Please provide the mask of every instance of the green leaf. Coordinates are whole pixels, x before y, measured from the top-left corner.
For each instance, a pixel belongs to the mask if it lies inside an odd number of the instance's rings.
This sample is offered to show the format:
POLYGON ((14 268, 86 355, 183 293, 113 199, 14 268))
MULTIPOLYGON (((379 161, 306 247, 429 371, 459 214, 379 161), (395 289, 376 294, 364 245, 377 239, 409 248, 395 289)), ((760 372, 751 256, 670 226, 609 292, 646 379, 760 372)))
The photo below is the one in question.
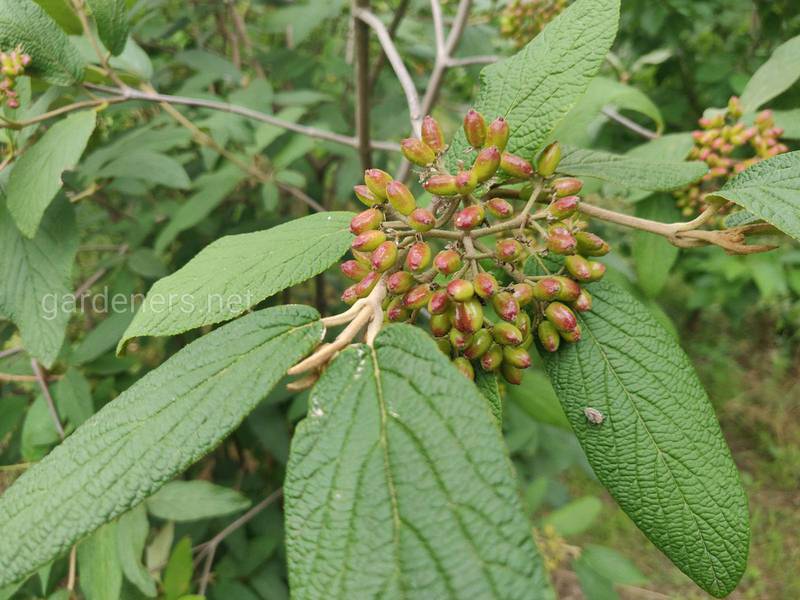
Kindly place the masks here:
POLYGON ((0 497, 0 548, 0 586, 17 580, 69 549, 74 542, 137 504, 221 442, 262 399, 292 365, 318 343, 323 329, 316 312, 308 307, 287 306, 255 312, 218 329, 183 348, 104 407, 41 461, 29 469, 0 497))
POLYGON ((306 280, 325 270, 347 250, 352 239, 349 228, 352 212, 325 212, 297 219, 265 231, 224 237, 209 245, 177 272, 156 282, 148 293, 140 309, 118 345, 118 352, 130 338, 147 335, 156 336, 170 335, 233 318, 275 293, 306 280))
POLYGON ((164 572, 163 584, 165 600, 176 600, 188 592, 190 587, 193 570, 191 538, 185 537, 178 542, 173 550, 164 572))
POLYGON ((540 422, 563 428, 569 428, 569 424, 564 414, 563 410, 548 378, 539 371, 530 371, 525 374, 520 385, 516 386, 508 386, 508 397, 532 418, 540 422))
POLYGON ((126 0, 87 0, 96 24, 100 38, 105 47, 115 56, 120 54, 125 47, 128 35, 128 24, 126 0))
MULTIPOLYGON (((632 246, 632 255, 640 289, 649 297, 655 297, 662 291, 671 269, 678 257, 679 249, 671 244, 665 238, 643 231, 635 231, 632 246)), ((667 223, 672 223, 680 220, 681 214, 675 203, 675 199, 671 196, 662 194, 652 196, 636 204, 636 217, 667 223)))
POLYGON ((84 64, 78 52, 72 45, 66 35, 43 9, 31 0, 0 0, 0 46, 4 49, 12 49, 19 45, 32 59, 27 71, 31 74, 40 76, 53 85, 67 86, 80 81, 83 77, 84 64))
POLYGON ((62 30, 71 35, 76 35, 82 33, 82 27, 79 19, 70 4, 70 0, 35 0, 59 26, 62 30))
POLYGON ((800 150, 779 155, 757 163, 727 182, 720 190, 710 196, 720 198, 736 203, 796 240, 800 240, 800 150))
POLYGON ((615 590, 612 581, 596 571, 584 558, 582 554, 573 563, 573 567, 578 579, 586 600, 619 600, 619 596, 615 590))
POLYGON ((78 547, 78 569, 80 586, 87 600, 107 600, 113 598, 119 598, 122 584, 122 570, 117 551, 117 524, 112 522, 101 527, 87 539, 82 541, 78 547))
POLYGON ((179 189, 187 189, 191 188, 191 182, 183 167, 172 157, 161 153, 148 150, 141 150, 129 153, 110 162, 97 172, 97 176, 106 178, 119 177, 130 178, 140 180, 155 186, 160 185, 167 187, 179 189))
MULTIPOLYGON (((620 0, 577 0, 546 26, 543 31, 518 53, 509 58, 484 68, 481 72, 481 91, 476 107, 489 121, 501 115, 508 120, 512 130, 507 150, 531 158, 582 95, 603 62, 616 36, 619 18, 620 0)), ((449 163, 462 158, 467 146, 463 131, 459 130, 448 154, 449 163)))
POLYGON ((43 397, 38 395, 26 413, 21 432, 20 453, 25 461, 37 461, 47 454, 50 447, 57 443, 60 439, 51 414, 43 397))
POLYGON ((770 100, 776 97, 791 87, 800 76, 800 36, 796 36, 777 47, 773 52, 771 56, 752 76, 741 95, 741 101, 744 112, 753 112, 770 100))
POLYGON ((152 249, 146 248, 138 248, 128 256, 127 263, 130 270, 139 275, 147 279, 156 279, 166 275, 167 269, 162 258, 157 255, 152 249))
POLYGON ((52 126, 45 135, 20 157, 11 173, 6 190, 7 206, 19 228, 27 237, 32 238, 36 233, 44 213, 62 186, 62 173, 75 167, 83 152, 95 127, 96 115, 95 111, 82 111, 73 114, 52 126))
POLYGON ((133 318, 133 313, 127 309, 121 312, 113 312, 105 319, 97 324, 85 337, 69 358, 71 364, 79 365, 93 361, 108 351, 114 348, 133 318))
POLYGON ((594 301, 592 311, 580 315, 583 338, 579 343, 566 345, 553 355, 544 356, 545 366, 579 440, 597 476, 639 528, 687 575, 708 592, 721 598, 732 590, 742 576, 747 562, 749 535, 747 500, 710 403, 685 354, 670 335, 641 304, 619 288, 604 281, 589 286, 594 301), (598 410, 606 417, 601 425, 590 423, 583 412, 588 406, 598 410))
POLYGON ((67 301, 71 293, 70 274, 78 246, 78 239, 73 209, 64 198, 55 201, 45 214, 36 236, 32 239, 25 238, 17 228, 2 202, 0 202, 0 297, 0 312, 10 318, 20 330, 23 345, 28 352, 39 360, 48 368, 53 364, 63 343, 66 328, 72 308, 67 301))
POLYGON ((588 544, 581 549, 581 557, 593 570, 613 582, 626 585, 640 585, 645 584, 649 581, 630 560, 613 549, 593 544, 588 544))
POLYGON ((94 412, 91 390, 89 382, 77 369, 69 368, 53 388, 53 394, 59 414, 69 422, 73 427, 77 427, 90 418, 94 412))
POLYGON ((165 520, 182 521, 191 521, 227 515, 247 509, 251 504, 250 500, 237 491, 202 480, 194 481, 175 481, 168 483, 146 501, 147 509, 152 515, 165 520))
POLYGON ((689 162, 645 160, 627 155, 618 155, 599 151, 565 147, 562 159, 557 169, 558 173, 580 177, 592 177, 604 181, 650 191, 667 191, 680 188, 701 178, 708 170, 706 164, 698 161, 689 162))
POLYGON ((585 496, 574 500, 548 514, 542 520, 542 525, 553 527, 560 536, 570 536, 580 534, 590 528, 600 514, 602 507, 602 503, 599 498, 592 496, 585 496))
POLYGON ((362 597, 399 598, 553 598, 547 579, 522 510, 516 483, 498 426, 484 397, 458 372, 423 331, 407 325, 389 325, 378 336, 373 347, 355 345, 338 356, 311 392, 309 414, 296 429, 284 486, 289 574, 292 597, 297 600, 362 597))
POLYGON ((149 524, 143 503, 139 505, 122 515, 117 522, 117 551, 123 573, 127 579, 132 583, 147 597, 156 597, 156 583, 142 563, 142 556, 149 530, 149 524))
POLYGON ((502 424, 503 411, 502 402, 502 398, 498 383, 498 379, 495 373, 488 373, 482 370, 477 370, 475 374, 475 384, 488 403, 496 419, 498 424, 502 424))
POLYGON ((800 139, 800 108, 797 109, 781 111, 774 111, 774 117, 775 125, 783 129, 784 131, 781 137, 787 139, 800 139))

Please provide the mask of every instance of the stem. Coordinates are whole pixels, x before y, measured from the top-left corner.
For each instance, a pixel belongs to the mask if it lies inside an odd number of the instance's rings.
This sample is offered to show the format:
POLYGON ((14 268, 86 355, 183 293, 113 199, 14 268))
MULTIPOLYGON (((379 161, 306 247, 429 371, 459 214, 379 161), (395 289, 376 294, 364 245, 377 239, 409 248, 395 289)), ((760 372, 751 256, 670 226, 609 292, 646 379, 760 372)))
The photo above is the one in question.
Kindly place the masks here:
POLYGON ((34 357, 31 360, 31 366, 34 372, 37 383, 38 383, 50 413, 55 428, 62 443, 65 438, 65 432, 45 379, 45 375, 38 361, 34 357))
MULTIPOLYGON (((406 14, 410 0, 401 0, 395 12, 392 20, 388 28, 388 31, 391 38, 394 39, 399 26, 406 14)), ((373 89, 376 83, 385 61, 386 55, 382 53, 376 57, 369 79, 369 89, 373 89)))
POLYGON ((353 22, 354 32, 356 84, 356 128, 357 146, 363 170, 371 168, 370 119, 370 93, 369 70, 369 32, 367 23, 357 17, 358 11, 369 8, 369 0, 353 0, 353 22))
POLYGON ((658 133, 652 131, 640 125, 634 121, 624 116, 614 109, 609 107, 604 107, 601 112, 610 119, 622 125, 631 131, 647 139, 651 140, 661 137, 658 133))

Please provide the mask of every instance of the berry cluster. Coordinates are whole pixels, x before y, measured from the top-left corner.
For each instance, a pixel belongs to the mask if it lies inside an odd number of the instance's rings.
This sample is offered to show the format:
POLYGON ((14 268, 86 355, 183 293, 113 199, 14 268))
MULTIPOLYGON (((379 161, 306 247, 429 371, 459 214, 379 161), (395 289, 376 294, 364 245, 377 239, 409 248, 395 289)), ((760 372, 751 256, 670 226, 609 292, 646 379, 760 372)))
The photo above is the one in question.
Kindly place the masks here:
POLYGON ((512 39, 517 47, 522 47, 542 31, 546 25, 562 12, 567 7, 567 0, 511 0, 504 9, 500 17, 500 31, 503 36, 512 39))
POLYGON ((742 121, 742 108, 738 97, 734 96, 730 100, 725 111, 710 117, 704 117, 698 120, 701 129, 691 132, 696 142, 689 155, 690 159, 704 161, 710 169, 700 182, 676 193, 679 205, 687 217, 702 209, 704 194, 718 190, 730 178, 760 161, 788 151, 788 147, 779 141, 784 130, 775 126, 771 110, 764 110, 758 114, 753 125, 749 126, 742 121))
POLYGON ((401 144, 403 155, 420 169, 421 186, 434 197, 429 208, 421 207, 408 187, 378 168, 365 171, 364 184, 355 186, 356 198, 369 207, 351 220, 353 258, 341 264, 341 272, 355 283, 346 289, 341 297, 348 305, 368 296, 382 280, 385 287, 384 314, 387 322, 415 322, 422 314, 439 346, 465 375, 473 379, 475 368, 500 372, 509 383, 519 384, 523 370, 531 365, 530 347, 536 336, 545 351, 555 352, 561 342, 577 342, 582 334, 575 312, 591 309, 591 296, 580 284, 601 279, 606 267, 590 258, 604 255, 610 249, 604 240, 585 230, 588 224, 579 215, 581 180, 553 175, 562 155, 558 142, 547 146, 539 156, 536 170, 526 158, 504 151, 510 136, 509 124, 501 117, 488 124, 480 113, 471 109, 463 120, 471 168, 459 160, 457 173, 448 172, 443 156, 447 148, 439 124, 431 117, 424 118, 420 139, 405 139, 401 144), (537 260, 543 275, 529 276, 523 268, 529 257, 537 260), (547 255, 557 265, 552 273, 543 259, 547 255), (525 204, 519 211, 509 199, 525 204), (537 202, 546 206, 531 212, 537 202))
POLYGON ((4 102, 10 108, 15 109, 19 107, 19 101, 17 93, 15 90, 17 78, 23 74, 26 66, 30 64, 31 60, 30 56, 22 52, 20 47, 9 52, 0 51, 0 106, 4 102))

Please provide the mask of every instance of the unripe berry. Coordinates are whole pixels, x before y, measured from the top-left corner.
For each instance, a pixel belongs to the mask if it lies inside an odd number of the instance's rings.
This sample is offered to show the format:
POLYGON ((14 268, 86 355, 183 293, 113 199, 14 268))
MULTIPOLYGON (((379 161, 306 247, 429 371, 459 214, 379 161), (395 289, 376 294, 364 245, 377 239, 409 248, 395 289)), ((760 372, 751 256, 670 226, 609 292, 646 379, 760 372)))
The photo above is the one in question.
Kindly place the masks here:
POLYGON ((554 173, 561 159, 561 148, 558 142, 553 142, 546 147, 542 152, 537 163, 537 172, 543 177, 549 177, 554 173))
POLYGON ((523 340, 523 335, 516 326, 511 323, 505 322, 496 323, 492 328, 492 334, 495 341, 502 346, 518 346, 523 340))
POLYGON ((514 211, 512 204, 503 198, 492 198, 485 203, 485 208, 487 212, 496 218, 503 220, 513 217, 514 211))
POLYGON ((421 127, 421 136, 423 141, 437 154, 441 154, 445 149, 444 135, 437 121, 432 117, 428 115, 423 119, 421 127))
POLYGON ((510 384, 514 385, 518 385, 521 383, 523 375, 522 371, 509 363, 504 361, 501 366, 501 373, 504 379, 510 384))
POLYGON ((371 267, 371 253, 367 251, 361 251, 351 248, 351 252, 355 260, 360 264, 367 268, 369 271, 371 267))
POLYGON ((557 219, 563 219, 572 216, 578 208, 580 203, 580 198, 575 195, 571 195, 560 198, 554 201, 548 208, 548 213, 553 217, 557 219))
POLYGON ((580 231, 575 234, 575 238, 577 242, 577 253, 586 256, 602 256, 606 254, 611 250, 608 244, 598 236, 592 233, 580 231))
POLYGON ((531 319, 528 313, 521 311, 514 323, 523 335, 523 338, 527 338, 531 332, 531 319))
POLYGON ((351 305, 357 301, 358 297, 355 285, 352 285, 345 289, 341 296, 341 301, 348 305, 351 305))
POLYGON ((445 314, 450 306, 450 299, 445 289, 439 289, 432 293, 428 301, 428 311, 433 315, 438 315, 445 314))
POLYGON ((451 344, 452 348, 458 352, 461 352, 468 347, 472 340, 472 334, 468 332, 463 332, 455 328, 454 328, 449 331, 448 337, 451 344))
POLYGON ((529 178, 533 173, 533 168, 530 162, 519 156, 504 151, 501 156, 500 169, 511 176, 525 179, 529 178))
POLYGON ((590 310, 592 306, 592 298, 588 291, 584 289, 582 289, 580 294, 576 300, 570 303, 571 308, 579 312, 586 312, 590 310))
POLYGON ((357 185, 353 188, 355 194, 359 201, 360 201, 367 206, 371 207, 376 204, 380 203, 382 201, 373 194, 366 185, 357 185))
POLYGON ((406 320, 410 317, 410 313, 402 304, 402 298, 397 297, 392 299, 387 307, 385 312, 387 320, 391 322, 401 322, 406 320))
POLYGON ((451 322, 455 328, 464 333, 472 334, 481 329, 484 320, 483 309, 480 303, 477 299, 473 298, 464 302, 457 302, 451 318, 451 322))
POLYGON ((436 314, 431 317, 430 324, 431 333, 436 337, 441 337, 447 335, 450 331, 452 327, 450 319, 447 314, 436 314))
POLYGON ((556 299, 561 290, 561 283, 556 277, 547 277, 537 280, 533 285, 533 295, 536 300, 543 301, 551 301, 556 299))
POLYGON ((582 188, 582 182, 580 179, 569 177, 562 177, 554 180, 551 185, 556 197, 563 197, 578 194, 582 188))
POLYGON ((590 281, 597 281, 601 279, 604 275, 606 271, 606 266, 602 263, 595 261, 590 261, 589 264, 591 272, 591 276, 590 281))
POLYGON ((533 335, 529 332, 524 338, 522 343, 518 347, 521 348, 525 350, 529 350, 533 342, 533 335))
POLYGON ((492 337, 488 330, 484 328, 482 328, 473 335, 471 343, 463 352, 464 356, 471 360, 479 359, 489 348, 493 342, 492 337))
POLYGON ((370 208, 356 215, 350 222, 350 228, 351 232, 357 235, 367 231, 377 229, 383 221, 383 212, 375 208, 370 208))
POLYGON ((481 298, 486 299, 491 297, 497 292, 499 285, 495 277, 489 273, 481 272, 476 275, 473 280, 473 286, 476 294, 481 298))
POLYGON ((456 186, 456 176, 444 174, 445 175, 434 175, 427 179, 423 184, 423 188, 431 194, 442 196, 450 196, 455 195, 459 192, 456 186))
POLYGON ((469 360, 463 357, 458 357, 452 360, 455 367, 466 377, 471 380, 474 380, 474 370, 469 360))
POLYGON ((430 247, 426 242, 418 241, 412 244, 406 256, 405 263, 405 268, 410 271, 417 272, 423 271, 425 269, 430 265, 432 258, 432 252, 430 247))
POLYGON ((382 201, 386 199, 386 186, 392 181, 392 177, 387 173, 379 169, 369 169, 365 171, 364 177, 365 183, 369 190, 378 198, 382 201))
POLYGON ((362 280, 355 284, 355 291, 358 298, 364 298, 372 291, 380 279, 381 275, 378 271, 370 271, 362 280))
POLYGON ((513 323, 518 317, 520 310, 518 302, 514 298, 512 294, 506 291, 502 291, 495 294, 491 299, 492 306, 499 317, 505 321, 511 322, 513 323))
POLYGON ((510 129, 507 121, 503 117, 499 117, 492 121, 486 130, 485 146, 496 146, 501 153, 505 148, 509 139, 510 129))
POLYGON ((558 350, 560 343, 560 337, 558 332, 554 325, 547 320, 543 320, 538 327, 537 333, 541 344, 544 349, 549 352, 554 352, 558 350))
POLYGON ((455 302, 462 302, 468 300, 474 296, 474 288, 472 282, 462 279, 452 279, 447 286, 447 293, 455 302))
POLYGON ((432 229, 435 225, 435 217, 430 210, 423 208, 415 208, 408 216, 408 223, 411 228, 419 232, 426 232, 432 229))
POLYGON ((475 204, 465 208, 456 214, 454 221, 455 226, 459 229, 464 230, 469 230, 473 229, 482 223, 485 217, 484 209, 481 205, 475 204))
POLYGON ((426 305, 430 297, 431 292, 429 284, 422 284, 413 288, 408 292, 407 292, 403 298, 403 305, 407 308, 413 310, 419 309, 426 305))
POLYGON ((481 356, 480 361, 481 366, 484 371, 491 372, 497 370, 503 362, 503 354, 502 347, 496 343, 491 345, 489 349, 481 356))
POLYGON ((565 258, 565 266, 570 275, 579 281, 587 282, 592 280, 592 271, 590 263, 587 259, 579 255, 573 255, 565 258))
POLYGON ((504 361, 505 362, 519 369, 525 369, 530 367, 532 363, 531 357, 525 349, 518 347, 505 346, 503 349, 504 361))
POLYGON ((475 174, 479 183, 486 181, 494 175, 499 167, 501 158, 501 152, 496 146, 492 145, 485 148, 479 152, 473 165, 472 170, 475 174))
POLYGON ((509 238, 498 240, 495 246, 495 253, 498 259, 505 262, 516 262, 522 255, 523 251, 523 247, 517 240, 509 238))
POLYGON ((435 339, 437 346, 442 353, 449 357, 452 351, 452 346, 450 342, 448 337, 440 337, 435 339))
POLYGON ((360 234, 352 241, 351 246, 353 249, 367 252, 371 252, 386 240, 386 236, 384 232, 380 230, 370 230, 360 234))
POLYGON ((563 276, 556 276, 555 278, 558 283, 560 288, 556 295, 555 299, 562 302, 571 302, 577 299, 580 294, 581 288, 579 284, 571 278, 563 276))
POLYGON ((349 260, 340 264, 340 269, 344 276, 354 281, 359 281, 365 277, 370 270, 364 265, 355 260, 349 260))
POLYGON ((575 253, 577 246, 576 238, 572 234, 561 222, 556 222, 548 228, 547 246, 550 251, 556 254, 563 255, 571 254, 575 253))
POLYGON ((397 260, 398 254, 398 249, 396 243, 392 241, 385 241, 376 248, 373 252, 371 261, 373 269, 379 272, 383 272, 394 266, 397 260))
POLYGON ((462 260, 460 254, 454 250, 450 249, 446 249, 439 252, 434 259, 434 266, 442 275, 449 275, 458 271, 462 266, 462 260))
POLYGON ((455 177, 455 183, 458 194, 463 195, 467 195, 474 190, 478 183, 478 178, 476 173, 470 169, 465 171, 460 171, 455 177))
POLYGON ((528 305, 534 298, 533 286, 531 284, 524 282, 513 284, 512 289, 512 294, 518 303, 520 307, 528 305))
POLYGON ((392 207, 400 214, 407 216, 416 208, 416 202, 414 197, 410 190, 401 181, 391 181, 386 187, 386 195, 392 207))
POLYGON ((435 153, 433 149, 424 142, 415 138, 409 138, 402 141, 400 145, 402 154, 412 163, 424 167, 430 165, 435 161, 435 153))
POLYGON ((412 288, 415 282, 413 275, 406 271, 396 271, 387 277, 386 282, 387 291, 391 294, 404 294, 412 288))
POLYGON ((574 330, 578 325, 577 319, 573 311, 567 306, 560 302, 551 302, 545 310, 545 316, 556 328, 560 332, 574 330))
POLYGON ((468 142, 473 148, 480 149, 484 144, 486 137, 486 126, 485 121, 482 115, 473 109, 469 109, 464 119, 464 131, 468 142))
POLYGON ((559 331, 560 336, 565 342, 572 343, 576 343, 581 340, 582 335, 581 330, 579 324, 574 330, 570 331, 559 331))

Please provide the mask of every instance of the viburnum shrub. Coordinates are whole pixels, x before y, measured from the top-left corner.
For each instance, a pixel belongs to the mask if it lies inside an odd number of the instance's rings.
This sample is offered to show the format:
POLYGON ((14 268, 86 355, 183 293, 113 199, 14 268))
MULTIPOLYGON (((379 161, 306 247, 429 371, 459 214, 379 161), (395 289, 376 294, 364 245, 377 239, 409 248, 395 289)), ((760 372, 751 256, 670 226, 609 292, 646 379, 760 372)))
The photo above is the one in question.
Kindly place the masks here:
MULTIPOLYGON (((430 3, 435 42, 433 72, 423 95, 380 16, 355 1, 351 17, 355 77, 339 83, 355 109, 337 104, 334 111, 307 109, 327 93, 295 89, 295 73, 280 97, 263 76, 236 83, 215 55, 181 52, 182 67, 156 69, 129 33, 126 1, 76 0, 57 9, 58 23, 34 0, 0 0, 0 45, 16 84, 4 87, 7 101, 2 113, 4 160, 0 167, 0 315, 12 330, 0 359, 23 355, 30 370, 5 375, 20 394, 42 393, 30 406, 22 473, 0 496, 0 598, 12 594, 33 574, 64 573, 65 596, 79 588, 86 598, 205 596, 215 572, 259 566, 229 537, 282 497, 285 522, 258 525, 285 533, 285 559, 292 599, 549 599, 555 595, 523 505, 503 434, 505 392, 534 393, 520 384, 525 370, 534 364, 543 370, 598 479, 651 542, 707 593, 729 595, 743 575, 750 549, 747 499, 710 402, 678 340, 632 291, 612 259, 601 262, 622 227, 681 248, 714 246, 735 255, 764 252, 775 246, 763 235, 800 238, 800 152, 786 152, 768 115, 757 111, 791 85, 781 73, 799 74, 790 47, 768 60, 724 116, 711 116, 693 152, 699 160, 683 160, 693 142, 690 133, 655 138, 623 154, 579 147, 587 124, 606 109, 587 90, 611 90, 619 98, 620 82, 592 83, 612 47, 619 22, 620 0, 575 0, 516 55, 453 58, 469 15, 470 2, 462 0, 447 32, 441 5, 430 3), (249 473, 268 468, 284 482, 195 551, 166 524, 151 541, 147 567, 142 563, 150 518, 188 521, 220 517, 250 506, 238 490, 210 484, 214 458, 197 481, 171 481, 224 442, 246 420, 289 400, 298 420, 284 459, 256 466, 248 450, 232 444, 220 459, 236 454, 249 473), (392 140, 373 140, 369 120, 374 109, 369 40, 380 44, 409 108, 392 140), (116 290, 149 289, 136 311, 71 322, 76 301, 112 270, 116 290), (686 221, 665 222, 640 215, 606 190, 629 190, 627 199, 670 194, 698 182, 700 214, 686 221), (446 69, 488 62, 480 77, 480 92, 463 120, 435 105, 446 69), (72 267, 84 268, 85 253, 111 251, 96 271, 73 286, 72 267), (290 289, 306 304, 314 281, 317 307, 285 302, 290 289), (733 205, 739 206, 737 224, 715 219, 733 205), (232 542, 225 562, 214 566, 221 541, 232 542), (750 145, 763 160, 753 163, 736 145, 750 145), (113 136, 113 115, 133 130, 113 136), (178 501, 187 485, 204 499, 178 501), (332 191, 325 204, 311 196, 322 188, 332 191), (303 156, 312 168, 303 172, 292 167, 303 156), (185 90, 195 95, 172 95, 155 86, 185 90), (196 253, 198 240, 215 240, 196 253)), ((247 423, 267 446, 289 426, 255 418, 247 423)), ((260 54, 244 43, 236 59, 264 76, 260 54)), ((585 565, 600 594, 609 595, 611 583, 585 565)), ((609 110, 615 121, 640 134, 643 127, 609 110)), ((286 55, 268 53, 270 68, 281 72, 286 55)), ((203 535, 207 526, 185 526, 189 535, 203 535)), ((326 87, 343 76, 323 70, 326 87)))

